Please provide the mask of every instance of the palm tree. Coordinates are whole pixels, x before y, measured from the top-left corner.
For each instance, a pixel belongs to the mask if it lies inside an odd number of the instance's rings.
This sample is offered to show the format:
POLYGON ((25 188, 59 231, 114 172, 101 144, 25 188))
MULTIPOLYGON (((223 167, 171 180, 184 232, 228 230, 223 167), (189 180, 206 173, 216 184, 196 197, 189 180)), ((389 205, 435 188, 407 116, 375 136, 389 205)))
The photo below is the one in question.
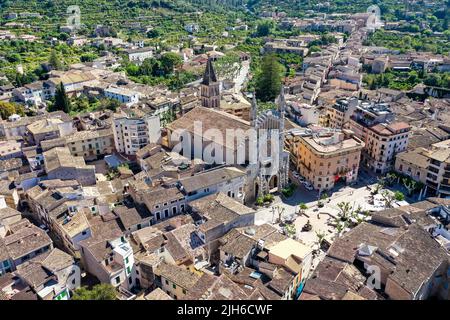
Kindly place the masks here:
POLYGON ((303 214, 304 214, 307 209, 308 209, 308 206, 304 203, 303 202, 299 204, 300 213, 303 214))

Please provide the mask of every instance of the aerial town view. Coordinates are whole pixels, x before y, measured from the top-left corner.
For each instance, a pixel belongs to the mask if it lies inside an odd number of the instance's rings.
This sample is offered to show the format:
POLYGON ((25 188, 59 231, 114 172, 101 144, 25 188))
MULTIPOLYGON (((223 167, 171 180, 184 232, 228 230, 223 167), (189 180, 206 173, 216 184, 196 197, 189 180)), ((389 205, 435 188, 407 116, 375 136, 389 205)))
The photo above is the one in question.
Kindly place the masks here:
POLYGON ((293 300, 297 307, 309 300, 450 300, 450 0, 77 0, 0 0, 0 300, 155 300, 184 300, 187 306, 206 300, 293 300))

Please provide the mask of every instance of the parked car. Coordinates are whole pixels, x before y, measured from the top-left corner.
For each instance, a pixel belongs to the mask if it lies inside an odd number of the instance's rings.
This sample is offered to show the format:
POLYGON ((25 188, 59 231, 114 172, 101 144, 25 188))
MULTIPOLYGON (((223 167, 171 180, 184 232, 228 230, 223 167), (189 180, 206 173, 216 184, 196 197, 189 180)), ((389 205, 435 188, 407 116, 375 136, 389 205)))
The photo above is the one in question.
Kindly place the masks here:
POLYGON ((312 191, 314 189, 312 185, 308 183, 309 184, 306 184, 304 185, 307 190, 312 191))

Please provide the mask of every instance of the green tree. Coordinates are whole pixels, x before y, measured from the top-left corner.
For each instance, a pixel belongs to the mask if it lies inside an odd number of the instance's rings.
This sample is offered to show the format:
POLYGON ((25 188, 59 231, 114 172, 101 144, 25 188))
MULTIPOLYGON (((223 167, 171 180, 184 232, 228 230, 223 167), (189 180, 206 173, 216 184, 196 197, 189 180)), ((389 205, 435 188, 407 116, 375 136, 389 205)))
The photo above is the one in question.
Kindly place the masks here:
POLYGON ((61 110, 65 112, 66 113, 70 113, 71 109, 71 104, 69 99, 66 93, 65 88, 62 82, 61 82, 59 86, 56 88, 55 97, 54 109, 57 110, 61 110))
POLYGON ((273 101, 280 91, 282 81, 282 77, 283 67, 278 61, 276 56, 272 54, 268 54, 263 57, 261 64, 261 68, 260 72, 257 77, 256 82, 256 93, 258 98, 264 102, 273 101))
POLYGON ((424 79, 424 84, 425 84, 429 86, 439 86, 439 80, 440 80, 438 75, 434 74, 429 74, 425 80, 424 79))
POLYGON ((389 173, 384 177, 384 181, 385 181, 387 185, 391 186, 392 185, 396 182, 397 178, 398 178, 396 173, 392 172, 390 173, 389 173))
POLYGON ((64 32, 62 32, 58 35, 58 39, 62 41, 67 41, 70 36, 70 35, 64 32))
POLYGON ((10 116, 14 114, 17 114, 23 116, 24 114, 24 110, 23 106, 7 102, 0 101, 0 115, 2 119, 6 119, 10 116))
POLYGON ((156 29, 152 29, 148 31, 146 35, 147 35, 148 38, 156 38, 160 36, 160 32, 156 29))
POLYGON ((236 77, 239 73, 241 70, 241 66, 242 68, 240 61, 239 56, 233 53, 224 56, 218 59, 214 64, 215 69, 217 76, 221 78, 232 79, 236 77))
POLYGON ((318 52, 322 51, 320 50, 322 49, 318 46, 316 45, 311 47, 310 46, 309 50, 311 53, 318 52))
POLYGON ((353 209, 350 203, 348 202, 341 202, 337 204, 338 210, 339 208, 339 212, 338 216, 341 221, 347 221, 350 217, 353 211, 353 209))
POLYGON ((120 102, 118 100, 114 99, 108 99, 108 103, 106 105, 106 109, 107 109, 111 110, 115 112, 120 106, 120 102))
POLYGON ((260 23, 257 26, 256 34, 254 34, 258 37, 264 37, 269 35, 271 31, 272 25, 273 24, 269 21, 264 21, 260 23))
POLYGON ((130 76, 138 76, 140 72, 140 69, 138 65, 131 63, 130 63, 125 67, 126 73, 130 76))
POLYGON ((324 232, 320 231, 315 231, 316 236, 317 238, 317 242, 316 242, 319 248, 321 248, 322 245, 325 239, 326 235, 324 232))
POLYGON ((139 68, 139 74, 141 75, 148 76, 152 76, 154 72, 155 66, 157 65, 156 60, 157 59, 152 58, 148 58, 146 59, 145 59, 139 68))
POLYGON ((394 191, 394 199, 397 201, 403 201, 405 199, 405 195, 401 192, 400 191, 396 191, 395 193, 394 191))
POLYGON ((61 70, 62 68, 62 64, 55 50, 52 50, 49 60, 49 64, 54 68, 52 69, 61 70))
POLYGON ((450 30, 446 30, 445 29, 444 34, 444 35, 448 38, 446 39, 450 41, 450 30))
POLYGON ((404 194, 402 192, 398 191, 396 191, 393 193, 386 190, 384 190, 381 194, 385 201, 385 207, 388 208, 392 208, 392 205, 394 201, 403 201, 405 198, 404 194))
POLYGON ((182 64, 182 60, 180 56, 177 54, 173 52, 170 52, 163 54, 160 60, 161 64, 161 67, 165 75, 172 73, 176 67, 180 66, 182 64))
POLYGON ((99 57, 96 54, 92 53, 87 53, 80 56, 80 61, 83 62, 91 62, 95 60, 95 59, 99 57))
POLYGON ((5 58, 6 58, 8 62, 14 63, 22 61, 21 60, 21 56, 17 53, 11 53, 7 54, 5 58))
POLYGON ((95 286, 90 290, 86 287, 82 287, 75 290, 72 299, 75 300, 117 300, 116 293, 116 289, 112 285, 108 284, 99 284, 95 286))
POLYGON ((308 209, 308 206, 304 203, 303 202, 299 204, 300 213, 303 214, 304 214, 307 209, 308 209))
POLYGON ((418 184, 415 180, 408 178, 403 178, 402 181, 403 185, 407 190, 408 196, 411 196, 414 191, 418 188, 418 184))

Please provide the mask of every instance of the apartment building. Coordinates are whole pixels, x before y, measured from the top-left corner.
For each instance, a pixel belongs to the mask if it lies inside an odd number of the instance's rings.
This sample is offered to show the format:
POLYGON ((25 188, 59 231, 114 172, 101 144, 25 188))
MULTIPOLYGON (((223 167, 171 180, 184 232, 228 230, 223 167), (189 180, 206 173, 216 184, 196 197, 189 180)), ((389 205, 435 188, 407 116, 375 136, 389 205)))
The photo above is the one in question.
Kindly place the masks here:
POLYGON ((366 133, 366 129, 371 126, 381 123, 389 123, 394 121, 395 114, 392 111, 389 104, 385 103, 363 102, 359 102, 356 108, 347 111, 349 118, 347 126, 356 133, 360 138, 364 137, 366 133))
POLYGON ((170 188, 161 188, 150 190, 142 195, 142 201, 145 205, 148 210, 152 215, 151 225, 157 223, 182 213, 185 213, 186 207, 186 198, 184 194, 176 187, 170 188))
POLYGON ((150 143, 159 143, 161 135, 160 124, 160 118, 157 116, 146 116, 142 118, 124 116, 120 115, 115 115, 113 122, 113 132, 115 145, 115 149, 119 152, 128 155, 135 155, 138 150, 150 143))
POLYGON ((28 104, 38 105, 42 104, 46 100, 51 99, 54 95, 54 90, 46 82, 42 81, 37 81, 32 83, 24 85, 23 87, 17 88, 12 91, 12 95, 16 101, 28 104))
POLYGON ((93 201, 86 203, 82 196, 82 192, 77 181, 46 180, 51 184, 60 185, 59 187, 53 188, 44 187, 42 183, 28 190, 24 201, 29 207, 34 219, 47 227, 62 246, 75 257, 79 258, 80 242, 90 237, 92 232, 87 217, 92 213, 93 201))
POLYGON ((395 164, 395 169, 396 171, 409 176, 416 181, 423 183, 425 186, 424 194, 447 198, 450 198, 450 140, 446 140, 431 145, 428 149, 422 148, 418 148, 415 150, 403 152, 398 155, 395 164))
POLYGON ((427 179, 429 160, 429 150, 422 148, 417 148, 417 149, 400 153, 396 156, 395 163, 394 167, 396 172, 403 174, 410 177, 414 180, 425 184, 427 179))
POLYGON ((71 154, 76 157, 81 156, 88 158, 92 158, 101 155, 111 154, 114 151, 115 147, 113 131, 110 129, 103 129, 101 130, 78 131, 69 136, 65 138, 65 144, 69 149, 71 154))
POLYGON ((348 129, 354 132, 355 136, 364 142, 365 146, 361 157, 363 165, 370 170, 380 174, 384 173, 393 168, 396 154, 405 151, 408 145, 410 126, 403 122, 395 122, 393 113, 388 104, 382 103, 374 103, 362 102, 355 98, 339 100, 332 106, 327 108, 326 112, 326 116, 322 119, 322 123, 329 127, 336 128, 342 127, 348 129))
POLYGON ((409 134, 411 127, 407 124, 403 122, 396 122, 392 123, 381 123, 368 128, 366 139, 366 144, 362 158, 362 164, 376 173, 385 173, 394 167, 395 158, 398 153, 408 150, 407 149, 409 138, 409 134))
POLYGON ((350 183, 357 180, 361 152, 364 147, 364 142, 358 138, 349 130, 335 131, 323 129, 319 130, 314 131, 310 130, 300 131, 293 131, 289 134, 291 142, 296 137, 296 141, 289 146, 291 153, 296 161, 295 165, 299 173, 312 183, 315 189, 322 191, 332 189, 339 181, 350 183))
POLYGON ((429 157, 430 160, 427 169, 428 170, 426 182, 426 186, 433 191, 435 191, 438 196, 448 198, 450 197, 450 140, 446 140, 432 145, 431 151, 429 157))
POLYGON ((80 242, 90 237, 91 235, 91 229, 85 213, 89 214, 90 210, 83 208, 69 207, 66 202, 48 213, 51 221, 49 228, 58 239, 60 244, 75 257, 80 258, 80 242))
POLYGON ((335 128, 339 129, 344 127, 344 125, 349 121, 350 117, 356 109, 359 103, 358 98, 350 98, 346 99, 338 99, 333 105, 326 107, 325 113, 325 117, 323 118, 322 125, 326 127, 335 128))

